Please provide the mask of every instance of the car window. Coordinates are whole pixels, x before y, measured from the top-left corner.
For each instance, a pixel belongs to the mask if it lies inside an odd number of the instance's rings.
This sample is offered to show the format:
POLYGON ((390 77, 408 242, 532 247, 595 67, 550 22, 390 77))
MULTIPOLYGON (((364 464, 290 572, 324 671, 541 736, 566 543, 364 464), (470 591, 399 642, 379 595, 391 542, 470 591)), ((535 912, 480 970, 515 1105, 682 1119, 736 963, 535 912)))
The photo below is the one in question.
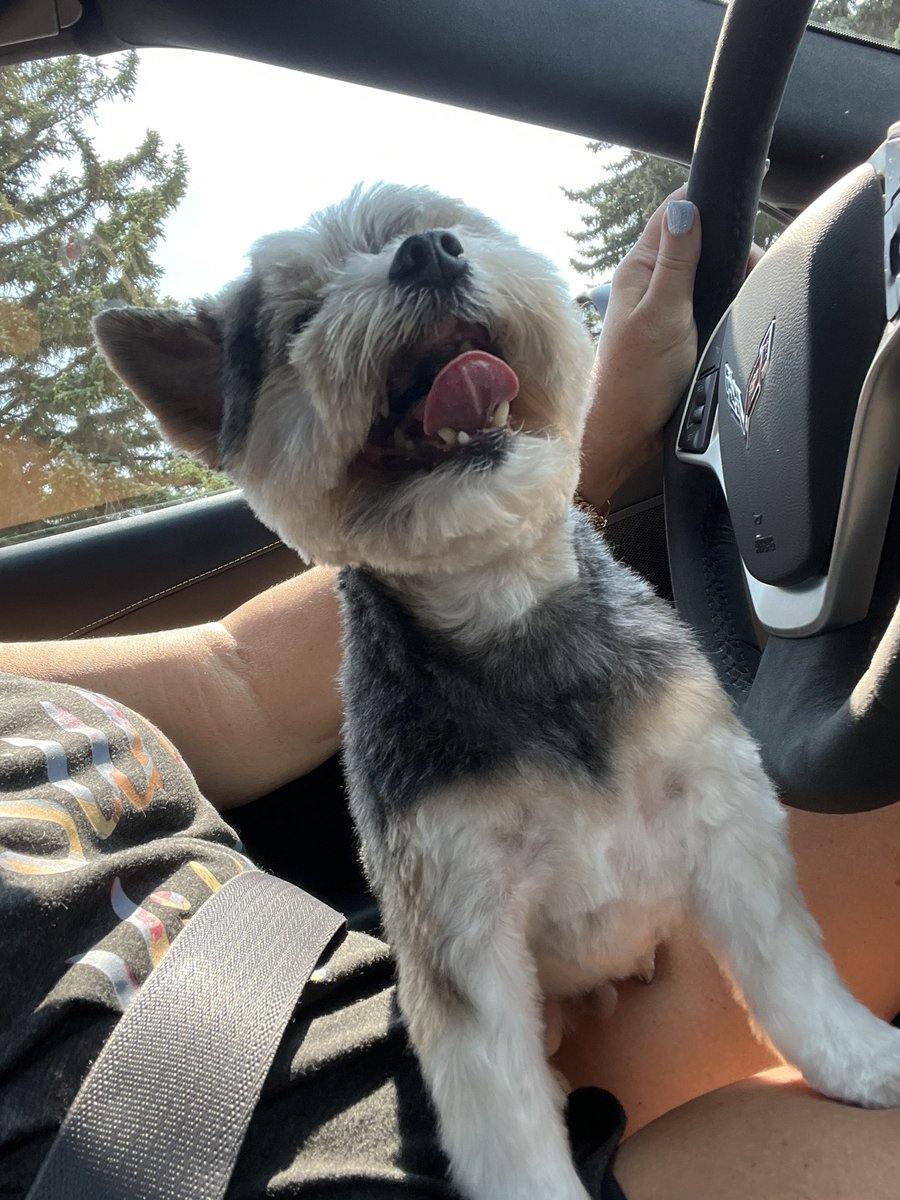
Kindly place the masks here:
POLYGON ((823 26, 835 32, 880 42, 900 49, 900 0, 817 0, 811 15, 812 23, 823 26))
MULTIPOLYGON (((900 0, 817 0, 812 10, 808 24, 850 37, 874 42, 900 49, 900 0)), ((711 0, 724 8, 730 0, 711 0)))
POLYGON ((578 252, 568 233, 579 224, 579 208, 562 189, 583 190, 604 168, 607 148, 591 153, 583 138, 246 61, 194 52, 157 50, 93 59, 74 57, 13 66, 0 73, 0 261, 0 545, 199 496, 231 486, 224 477, 164 447, 154 423, 93 348, 90 319, 108 305, 179 305, 216 290, 242 271, 248 246, 260 235, 301 224, 310 213, 343 197, 358 182, 426 183, 482 208, 559 264, 575 292, 584 285, 571 260, 578 252))

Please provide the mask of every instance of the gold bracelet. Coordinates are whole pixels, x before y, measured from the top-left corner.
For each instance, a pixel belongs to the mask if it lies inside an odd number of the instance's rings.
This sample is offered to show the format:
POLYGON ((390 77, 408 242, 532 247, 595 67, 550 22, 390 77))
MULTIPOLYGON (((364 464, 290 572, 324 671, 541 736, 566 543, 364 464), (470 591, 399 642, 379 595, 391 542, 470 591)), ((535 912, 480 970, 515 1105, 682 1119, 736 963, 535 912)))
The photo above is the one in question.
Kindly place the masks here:
POLYGON ((607 529, 612 502, 608 499, 598 508, 585 499, 581 494, 576 493, 574 497, 575 505, 588 517, 595 529, 602 531, 607 529))

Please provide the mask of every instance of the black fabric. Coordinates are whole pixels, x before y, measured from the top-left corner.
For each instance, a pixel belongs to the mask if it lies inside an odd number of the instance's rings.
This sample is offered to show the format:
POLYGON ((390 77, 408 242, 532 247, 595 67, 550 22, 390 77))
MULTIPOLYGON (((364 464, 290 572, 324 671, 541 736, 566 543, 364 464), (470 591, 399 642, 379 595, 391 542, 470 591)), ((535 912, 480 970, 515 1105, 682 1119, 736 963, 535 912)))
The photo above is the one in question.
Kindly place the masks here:
MULTIPOLYGON (((182 930, 207 900, 236 875, 254 872, 230 829, 204 799, 175 747, 138 715, 93 692, 0 675, 0 1000, 0 1197, 13 1200, 25 1197, 83 1080, 107 1039, 182 930)), ((455 1198, 438 1140, 434 1115, 396 1003, 393 962, 383 943, 352 932, 314 970, 277 1051, 235 1166, 225 1200, 422 1200, 455 1198)), ((620 1200, 607 1168, 622 1128, 621 1109, 593 1098, 573 1097, 573 1145, 597 1200, 620 1200)), ((200 1084, 174 1117, 177 1123, 203 1119, 206 1088, 200 1084)), ((171 1005, 171 1026, 190 1024, 196 993, 187 976, 182 1003, 171 1005)), ((164 1155, 174 1135, 159 1128, 146 1129, 148 1151, 164 1155)), ((166 1027, 145 1046, 148 1065, 166 1049, 166 1027)))
POLYGON ((666 545, 664 516, 662 496, 653 501, 625 512, 611 514, 606 532, 606 540, 617 559, 629 566, 646 580, 663 599, 672 601, 673 595, 666 545))
MULTIPOLYGON (((392 962, 384 945, 363 935, 350 934, 308 983, 296 1019, 288 1029, 247 1136, 226 1200, 309 1198, 325 1200, 458 1200, 458 1194, 446 1178, 447 1164, 438 1142, 434 1115, 396 1004, 392 962)), ((569 1097, 566 1114, 575 1165, 593 1200, 626 1200, 612 1173, 613 1158, 625 1127, 625 1114, 615 1097, 599 1088, 582 1088, 569 1097)))
POLYGON ((606 1090, 594 1087, 584 1087, 573 1092, 568 1098, 566 1116, 573 1157, 579 1176, 592 1197, 602 1200, 627 1200, 613 1173, 615 1153, 625 1131, 626 1115, 616 1097, 606 1090))

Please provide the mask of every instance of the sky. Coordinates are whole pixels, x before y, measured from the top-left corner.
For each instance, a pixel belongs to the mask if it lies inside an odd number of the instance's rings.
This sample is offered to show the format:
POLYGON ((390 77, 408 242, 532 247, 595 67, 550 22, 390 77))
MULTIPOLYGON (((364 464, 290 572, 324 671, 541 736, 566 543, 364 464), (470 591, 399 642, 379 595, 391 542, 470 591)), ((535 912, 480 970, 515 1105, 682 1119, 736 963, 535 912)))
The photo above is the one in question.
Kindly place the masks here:
POLYGON ((581 137, 243 60, 189 51, 142 51, 135 101, 113 103, 100 110, 94 141, 100 156, 120 155, 134 148, 148 127, 159 132, 167 149, 182 144, 190 167, 189 191, 168 223, 156 257, 166 270, 162 289, 179 301, 214 291, 244 270, 246 250, 262 234, 303 224, 309 214, 344 197, 357 182, 388 181, 432 186, 490 214, 525 243, 555 261, 575 292, 589 282, 567 263, 576 248, 566 231, 579 228, 578 207, 564 196, 560 187, 582 188, 601 176, 603 163, 581 137))

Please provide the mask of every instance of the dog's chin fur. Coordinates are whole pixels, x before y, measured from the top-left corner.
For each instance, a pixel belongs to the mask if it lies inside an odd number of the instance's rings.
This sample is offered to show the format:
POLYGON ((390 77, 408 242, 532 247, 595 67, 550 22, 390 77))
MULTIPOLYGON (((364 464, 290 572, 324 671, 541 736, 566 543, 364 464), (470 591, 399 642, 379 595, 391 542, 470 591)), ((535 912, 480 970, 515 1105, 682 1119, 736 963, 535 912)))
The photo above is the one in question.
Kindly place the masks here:
MULTIPOLYGON (((450 464, 400 480, 356 480, 322 495, 308 492, 293 456, 283 453, 269 472, 244 479, 239 468, 234 473, 259 517, 305 559, 332 566, 365 565, 389 575, 466 571, 488 565, 513 549, 524 556, 530 553, 545 532, 563 519, 577 481, 578 461, 576 449, 561 439, 520 434, 511 434, 509 452, 498 466, 463 468, 450 464)), ((248 454, 259 450, 251 436, 248 454)))

